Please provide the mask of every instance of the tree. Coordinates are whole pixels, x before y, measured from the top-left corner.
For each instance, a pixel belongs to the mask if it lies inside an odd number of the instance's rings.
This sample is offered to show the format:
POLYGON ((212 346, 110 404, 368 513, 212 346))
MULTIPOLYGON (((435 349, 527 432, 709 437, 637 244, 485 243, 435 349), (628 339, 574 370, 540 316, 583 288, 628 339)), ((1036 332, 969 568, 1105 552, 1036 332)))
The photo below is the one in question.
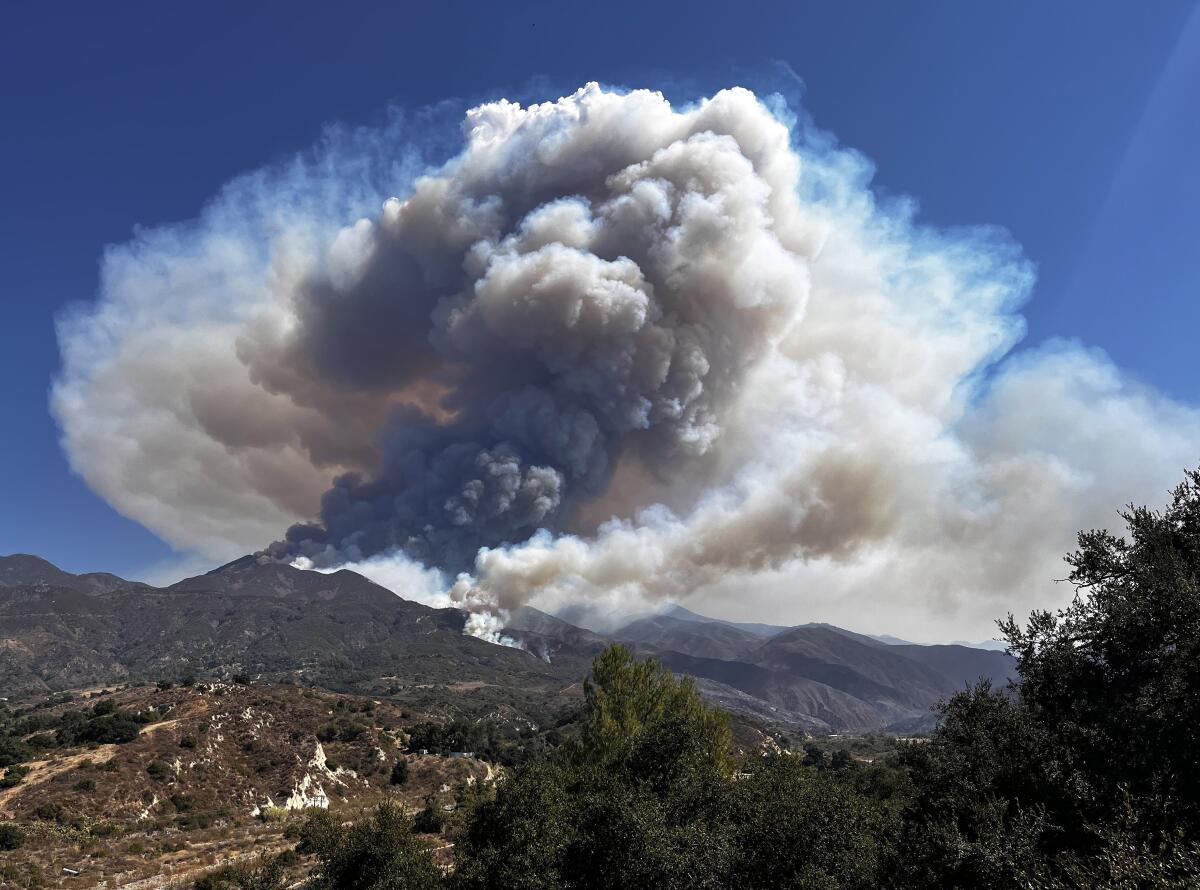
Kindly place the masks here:
POLYGON ((798 758, 786 756, 748 758, 741 779, 733 784, 731 791, 734 860, 728 886, 755 888, 781 888, 876 887, 880 859, 887 851, 895 826, 895 808, 859 793, 837 773, 815 773, 798 758))
POLYGON ((691 678, 676 680, 670 671, 654 660, 636 661, 626 647, 614 644, 601 652, 593 662, 591 678, 584 684, 586 705, 582 731, 584 749, 588 758, 612 763, 627 758, 637 748, 645 749, 647 740, 663 735, 668 727, 686 735, 690 747, 686 757, 688 764, 726 775, 732 769, 730 733, 727 716, 722 712, 704 705, 691 678))
POLYGON ((851 769, 854 765, 853 759, 849 751, 845 749, 838 749, 832 755, 830 761, 830 767, 835 770, 851 769))
POLYGON ((496 799, 478 805, 458 843, 458 884, 467 887, 718 887, 727 868, 730 838, 722 804, 734 770, 726 715, 703 704, 692 680, 678 680, 657 662, 637 662, 624 646, 612 646, 595 658, 591 677, 586 684, 580 743, 564 745, 554 756, 521 767, 497 789, 496 799))
POLYGON ((1078 550, 1066 557, 1077 593, 1070 607, 1058 613, 1035 612, 1024 629, 1010 617, 1000 625, 1019 661, 1021 698, 1070 752, 1070 767, 1085 776, 1090 788, 1085 814, 1097 823, 1109 820, 1130 802, 1143 831, 1159 837, 1180 829, 1192 840, 1200 839, 1200 761, 1193 755, 1200 745, 1200 471, 1189 471, 1164 511, 1131 506, 1121 514, 1128 527, 1128 537, 1117 537, 1104 530, 1080 533, 1078 550))
POLYGON ((1066 883, 1081 886, 1194 886, 1199 869, 1196 851, 1200 836, 1200 763, 1195 759, 1200 727, 1200 471, 1192 471, 1163 511, 1131 506, 1121 514, 1128 527, 1127 538, 1096 530, 1079 533, 1079 549, 1067 556, 1075 597, 1064 611, 1035 611, 1023 627, 1010 616, 999 624, 1017 660, 1018 682, 1008 691, 983 685, 955 696, 943 706, 943 721, 927 745, 910 747, 902 758, 911 771, 913 797, 906 809, 899 872, 908 886, 999 887, 1066 883))
POLYGON ((679 888, 870 887, 874 882, 887 812, 832 774, 822 779, 792 757, 750 757, 739 767, 734 760, 727 717, 704 704, 690 679, 679 680, 654 661, 637 662, 624 647, 614 646, 598 655, 586 687, 580 742, 563 746, 556 755, 526 764, 498 786, 495 800, 479 805, 456 845, 457 885, 466 888, 679 888))
POLYGON ((430 890, 444 886, 443 875, 427 846, 412 830, 412 823, 401 807, 390 801, 379 805, 371 817, 346 830, 332 814, 322 811, 312 816, 302 832, 299 851, 315 854, 319 862, 309 885, 316 890, 430 890))
POLYGON ((1035 886, 1045 877, 1043 864, 1057 835, 1044 817, 1051 800, 1058 800, 1057 823, 1074 822, 1072 797, 1060 790, 1060 758, 1050 737, 1018 700, 984 683, 956 695, 941 706, 942 723, 926 744, 911 743, 902 749, 901 762, 908 768, 913 790, 905 809, 899 856, 894 868, 902 887, 1013 888, 1035 886))
POLYGON ((816 745, 809 743, 804 748, 805 753, 803 763, 807 766, 817 769, 825 769, 827 766, 826 752, 816 745))

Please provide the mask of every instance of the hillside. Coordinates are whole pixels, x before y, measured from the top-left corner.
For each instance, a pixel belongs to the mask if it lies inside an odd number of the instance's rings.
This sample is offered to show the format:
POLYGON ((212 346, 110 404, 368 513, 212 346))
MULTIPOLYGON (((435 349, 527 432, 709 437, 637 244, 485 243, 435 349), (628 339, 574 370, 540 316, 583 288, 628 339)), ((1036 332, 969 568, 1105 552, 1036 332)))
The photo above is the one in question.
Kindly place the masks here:
MULTIPOLYGON (((468 783, 489 782, 498 774, 496 765, 477 758, 405 751, 409 731, 436 717, 383 701, 286 686, 206 683, 163 690, 152 685, 58 696, 0 722, 0 730, 16 730, 38 753, 15 769, 16 784, 0 783, 0 821, 12 820, 26 836, 21 852, 0 855, 0 887, 15 881, 38 887, 48 878, 63 887, 126 886, 153 875, 181 881, 242 856, 282 850, 294 844, 293 831, 309 807, 328 808, 351 816, 386 796, 416 812, 428 803, 445 813, 468 783), (63 740, 64 728, 126 714, 144 721, 132 737, 100 742, 63 740), (393 784, 392 775, 401 760, 406 766, 403 784, 393 784)), ((519 747, 520 730, 501 724, 519 747)))

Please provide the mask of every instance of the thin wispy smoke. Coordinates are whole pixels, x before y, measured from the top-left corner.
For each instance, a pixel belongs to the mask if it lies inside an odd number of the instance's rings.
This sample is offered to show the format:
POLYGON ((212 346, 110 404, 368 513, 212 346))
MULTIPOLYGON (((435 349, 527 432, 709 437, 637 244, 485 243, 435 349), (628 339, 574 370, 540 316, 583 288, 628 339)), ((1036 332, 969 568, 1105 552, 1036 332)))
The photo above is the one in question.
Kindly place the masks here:
POLYGON ((881 203, 870 190, 871 165, 772 103, 736 88, 680 109, 649 90, 623 93, 590 85, 559 101, 525 107, 502 100, 467 112, 460 151, 433 167, 400 125, 334 142, 306 162, 233 182, 193 226, 148 231, 106 255, 100 300, 60 325, 64 365, 52 399, 72 464, 111 503, 180 547, 222 558, 267 545, 275 557, 321 568, 351 564, 402 593, 469 606, 475 632, 496 639, 504 611, 524 604, 591 609, 594 622, 662 598, 688 598, 729 616, 868 624, 923 637, 987 633, 991 617, 1044 600, 1075 528, 1108 525, 1121 502, 1157 498, 1196 456, 1200 413, 1127 380, 1102 354, 1065 341, 1013 354, 1034 274, 1016 246, 998 230, 936 231, 917 225, 912 202, 881 203))

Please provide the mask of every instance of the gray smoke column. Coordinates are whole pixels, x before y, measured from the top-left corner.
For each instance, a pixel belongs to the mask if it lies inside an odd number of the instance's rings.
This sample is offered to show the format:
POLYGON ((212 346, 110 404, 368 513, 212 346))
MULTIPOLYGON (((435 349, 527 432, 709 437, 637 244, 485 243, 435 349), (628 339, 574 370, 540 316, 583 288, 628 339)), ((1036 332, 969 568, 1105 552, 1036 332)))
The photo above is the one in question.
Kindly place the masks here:
POLYGON ((295 298, 295 324, 284 336, 243 339, 240 352, 253 376, 289 382, 294 398, 306 395, 292 381, 328 381, 357 390, 438 392, 437 411, 397 407, 383 426, 379 467, 368 477, 346 474, 323 496, 319 523, 295 526, 272 551, 282 558, 304 557, 321 567, 399 550, 424 562, 455 570, 469 568, 480 548, 521 542, 539 529, 559 530, 580 505, 604 492, 620 459, 636 459, 655 475, 669 474, 712 451, 722 432, 722 416, 739 396, 747 374, 784 338, 803 310, 816 232, 796 211, 797 159, 789 150, 789 134, 747 91, 729 91, 682 115, 655 94, 615 95, 592 85, 566 101, 525 109, 503 101, 468 113, 465 152, 436 173, 416 180, 411 196, 386 203, 382 215, 341 232, 331 247, 331 268, 303 282, 295 298))
POLYGON ((1198 454, 1200 414, 1130 381, 1101 354, 1068 342, 1012 353, 1024 329, 1018 311, 1033 285, 1032 269, 1004 234, 984 228, 941 233, 917 225, 912 201, 880 202, 870 190, 871 165, 772 100, 736 88, 681 108, 654 91, 612 91, 592 84, 561 100, 524 107, 501 99, 468 111, 452 158, 430 165, 405 123, 334 139, 311 157, 233 182, 195 224, 147 231, 106 255, 100 301, 59 324, 64 364, 52 398, 73 467, 118 508, 184 549, 222 558, 265 545, 276 558, 322 569, 351 564, 404 594, 467 605, 478 615, 471 630, 494 637, 499 613, 525 603, 625 611, 660 598, 685 598, 715 613, 787 621, 821 618, 915 634, 987 634, 990 617, 1042 601, 1075 528, 1107 524, 1119 503, 1157 498, 1198 454))

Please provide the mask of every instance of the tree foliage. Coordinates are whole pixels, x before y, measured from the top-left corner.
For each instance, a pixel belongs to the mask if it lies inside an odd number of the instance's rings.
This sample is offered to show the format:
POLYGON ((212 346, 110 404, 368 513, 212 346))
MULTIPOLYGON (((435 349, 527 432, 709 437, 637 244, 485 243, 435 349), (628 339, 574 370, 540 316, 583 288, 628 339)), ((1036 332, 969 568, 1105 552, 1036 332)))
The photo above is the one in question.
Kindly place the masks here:
POLYGON ((1065 610, 1034 612, 1024 627, 1010 617, 999 624, 1018 661, 1019 680, 1011 691, 982 686, 954 697, 943 707, 943 722, 928 745, 912 749, 904 759, 912 773, 914 796, 906 811, 904 854, 898 866, 913 885, 1013 887, 1060 883, 1069 886, 1193 886, 1200 881, 1200 862, 1194 853, 1200 837, 1200 762, 1196 758, 1200 717, 1200 472, 1192 471, 1163 511, 1131 506, 1121 514, 1129 530, 1125 538, 1097 529, 1079 534, 1079 548, 1067 557, 1077 594, 1065 610))
POLYGON ((308 886, 315 890, 431 890, 442 886, 443 876, 424 841, 413 833, 412 822, 401 807, 390 801, 379 805, 372 816, 348 829, 333 815, 324 810, 312 816, 304 828, 298 850, 315 855, 319 863, 308 886))
POLYGON ((749 773, 737 770, 726 715, 704 704, 691 680, 680 680, 654 661, 636 662, 626 648, 615 645, 598 655, 587 687, 580 742, 564 745, 555 756, 527 764, 499 787, 495 799, 478 807, 458 843, 456 884, 463 887, 587 888, 862 887, 871 886, 878 849, 873 832, 881 828, 883 809, 784 757, 748 763, 749 773))

